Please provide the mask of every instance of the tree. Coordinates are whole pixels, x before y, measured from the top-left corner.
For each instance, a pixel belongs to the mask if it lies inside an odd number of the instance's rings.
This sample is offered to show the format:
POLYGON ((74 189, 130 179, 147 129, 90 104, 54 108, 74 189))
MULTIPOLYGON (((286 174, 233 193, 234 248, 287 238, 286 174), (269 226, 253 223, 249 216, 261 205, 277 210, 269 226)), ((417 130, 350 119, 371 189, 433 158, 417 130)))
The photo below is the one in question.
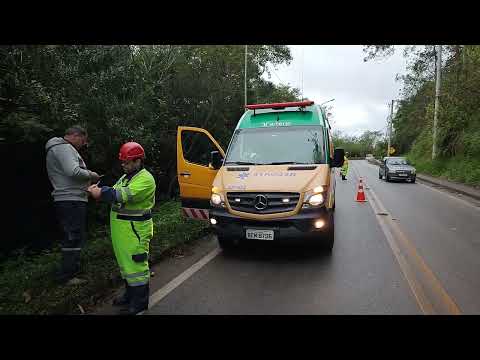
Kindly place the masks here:
MULTIPOLYGON (((0 46, 0 144, 14 150, 19 171, 15 172, 12 191, 19 193, 39 208, 28 217, 35 218, 40 213, 49 213, 50 197, 44 163, 44 144, 50 137, 61 136, 66 128, 77 123, 85 126, 89 133, 89 149, 83 154, 89 167, 105 174, 105 184, 110 183, 122 173, 117 160, 119 146, 126 141, 133 140, 143 144, 147 154, 147 165, 157 180, 158 188, 157 199, 167 196, 176 177, 176 130, 179 125, 189 125, 207 128, 225 147, 238 120, 244 111, 243 102, 244 47, 239 45, 224 46, 160 45, 137 46, 133 45, 112 46, 60 45, 42 46, 0 46), (33 157, 34 165, 25 166, 33 157)), ((292 61, 289 48, 283 45, 249 45, 249 96, 253 99, 283 101, 297 98, 299 92, 286 86, 277 86, 261 77, 270 66, 292 61)), ((39 236, 30 234, 23 237, 29 241, 39 236)), ((14 245, 21 245, 23 241, 11 240, 14 245)), ((29 222, 22 214, 23 222, 29 222)))

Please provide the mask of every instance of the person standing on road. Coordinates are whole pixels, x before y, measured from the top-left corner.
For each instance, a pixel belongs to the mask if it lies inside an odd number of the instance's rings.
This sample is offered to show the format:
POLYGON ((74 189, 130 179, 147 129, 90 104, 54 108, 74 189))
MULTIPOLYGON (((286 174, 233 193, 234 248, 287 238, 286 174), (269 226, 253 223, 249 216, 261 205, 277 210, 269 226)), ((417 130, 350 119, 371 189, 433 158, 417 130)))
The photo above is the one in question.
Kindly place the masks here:
POLYGON ((156 186, 154 178, 151 173, 144 168, 145 153, 143 147, 135 142, 128 142, 121 146, 119 156, 120 161, 125 174, 121 177, 113 187, 92 185, 87 189, 93 198, 112 204, 110 215, 111 238, 114 251, 125 286, 125 293, 114 300, 113 305, 122 307, 121 312, 134 315, 148 308, 149 294, 149 285, 150 273, 148 260, 150 240, 153 236, 153 223, 151 211, 155 203, 155 194, 156 186))
POLYGON ((99 180, 100 176, 95 172, 88 170, 84 161, 78 151, 87 144, 87 131, 81 126, 72 126, 65 131, 64 137, 56 137, 49 139, 45 146, 46 152, 46 164, 48 176, 53 188, 52 196, 53 196, 56 214, 64 234, 61 244, 62 259, 60 268, 56 275, 57 282, 64 283, 73 280, 80 270, 80 252, 86 241, 87 212, 88 196, 87 188, 90 184, 99 180))
POLYGON ((344 162, 341 168, 340 173, 342 177, 342 180, 347 180, 346 177, 346 176, 348 172, 348 159, 347 157, 349 154, 347 151, 344 156, 344 162))

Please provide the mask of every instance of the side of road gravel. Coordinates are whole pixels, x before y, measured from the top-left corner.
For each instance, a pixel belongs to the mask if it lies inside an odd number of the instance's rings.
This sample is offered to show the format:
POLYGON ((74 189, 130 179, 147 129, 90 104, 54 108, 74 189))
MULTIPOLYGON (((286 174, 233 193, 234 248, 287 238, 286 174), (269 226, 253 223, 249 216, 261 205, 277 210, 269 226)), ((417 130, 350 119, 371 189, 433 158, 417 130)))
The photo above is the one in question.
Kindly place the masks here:
MULTIPOLYGON (((459 183, 453 182, 448 180, 430 176, 422 173, 417 173, 417 179, 439 186, 446 188, 450 190, 455 191, 462 194, 473 198, 480 201, 480 189, 475 187, 459 183)), ((373 164, 378 165, 381 163, 379 160, 373 159, 369 159, 368 161, 373 164)))

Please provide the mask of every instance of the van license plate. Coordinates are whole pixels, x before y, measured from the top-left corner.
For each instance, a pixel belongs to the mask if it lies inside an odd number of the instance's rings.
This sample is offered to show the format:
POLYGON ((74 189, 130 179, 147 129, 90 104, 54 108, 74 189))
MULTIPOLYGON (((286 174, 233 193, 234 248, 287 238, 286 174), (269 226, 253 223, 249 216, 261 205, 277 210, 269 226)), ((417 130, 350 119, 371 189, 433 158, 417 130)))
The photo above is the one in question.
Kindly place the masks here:
POLYGON ((402 173, 397 175, 404 177, 405 177, 408 175, 406 174, 402 173))
POLYGON ((259 230, 247 229, 246 232, 246 237, 247 239, 264 240, 273 240, 274 238, 274 231, 272 230, 259 230))

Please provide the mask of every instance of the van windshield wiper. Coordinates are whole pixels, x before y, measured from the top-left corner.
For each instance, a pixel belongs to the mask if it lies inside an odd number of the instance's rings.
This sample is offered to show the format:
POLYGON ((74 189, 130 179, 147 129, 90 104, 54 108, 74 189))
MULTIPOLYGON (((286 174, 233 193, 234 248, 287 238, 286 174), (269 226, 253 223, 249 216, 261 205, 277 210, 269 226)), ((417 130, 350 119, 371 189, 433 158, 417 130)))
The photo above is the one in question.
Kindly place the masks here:
POLYGON ((266 163, 262 165, 276 165, 293 164, 297 164, 308 165, 308 163, 298 162, 290 161, 287 161, 283 162, 278 162, 266 163))
POLYGON ((224 165, 230 165, 234 164, 239 165, 258 165, 255 163, 250 162, 236 161, 229 161, 224 163, 226 164, 224 165))

